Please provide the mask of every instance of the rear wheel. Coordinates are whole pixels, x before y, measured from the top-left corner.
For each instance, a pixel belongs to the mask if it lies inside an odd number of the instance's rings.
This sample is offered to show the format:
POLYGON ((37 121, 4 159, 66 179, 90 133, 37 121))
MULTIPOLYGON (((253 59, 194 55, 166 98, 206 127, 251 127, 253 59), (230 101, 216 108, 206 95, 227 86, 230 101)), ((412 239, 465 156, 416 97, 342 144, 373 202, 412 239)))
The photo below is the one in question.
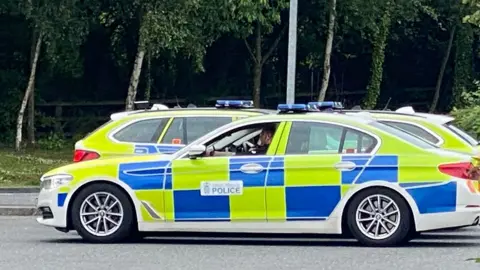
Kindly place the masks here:
POLYGON ((131 234, 135 236, 136 232, 135 227, 134 208, 126 194, 121 190, 115 186, 101 183, 103 184, 93 184, 80 191, 72 205, 72 222, 74 229, 78 232, 81 237, 90 242, 105 243, 112 243, 127 240, 131 234))
POLYGON ((372 188, 361 192, 354 197, 347 211, 347 222, 349 229, 354 237, 364 245, 373 246, 391 246, 403 244, 411 239, 413 228, 409 206, 402 197, 392 190, 381 188, 372 188))

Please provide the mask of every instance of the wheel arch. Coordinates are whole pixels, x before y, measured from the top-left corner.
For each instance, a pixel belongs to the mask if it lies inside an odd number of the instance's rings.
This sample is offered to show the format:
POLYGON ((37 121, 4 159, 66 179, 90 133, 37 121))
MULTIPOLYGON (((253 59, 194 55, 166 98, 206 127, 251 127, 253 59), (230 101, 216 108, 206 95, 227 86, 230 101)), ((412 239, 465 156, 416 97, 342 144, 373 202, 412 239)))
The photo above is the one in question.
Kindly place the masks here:
POLYGON ((134 191, 127 186, 123 183, 107 177, 100 178, 90 179, 83 182, 79 185, 74 188, 70 193, 65 203, 66 209, 66 224, 68 229, 71 230, 72 228, 72 221, 71 217, 72 205, 74 201, 80 192, 82 190, 92 185, 97 184, 108 184, 116 187, 120 189, 126 195, 133 207, 135 212, 134 216, 138 228, 138 223, 141 219, 140 203, 135 199, 134 195, 134 191))
POLYGON ((406 190, 397 184, 390 183, 383 181, 374 181, 356 186, 352 188, 345 194, 344 198, 341 203, 338 214, 339 228, 342 234, 349 233, 347 225, 347 217, 346 213, 354 197, 355 197, 362 191, 369 190, 367 189, 382 188, 387 189, 397 194, 402 199, 406 202, 409 208, 413 227, 412 229, 416 231, 418 219, 419 211, 417 206, 414 200, 406 190))

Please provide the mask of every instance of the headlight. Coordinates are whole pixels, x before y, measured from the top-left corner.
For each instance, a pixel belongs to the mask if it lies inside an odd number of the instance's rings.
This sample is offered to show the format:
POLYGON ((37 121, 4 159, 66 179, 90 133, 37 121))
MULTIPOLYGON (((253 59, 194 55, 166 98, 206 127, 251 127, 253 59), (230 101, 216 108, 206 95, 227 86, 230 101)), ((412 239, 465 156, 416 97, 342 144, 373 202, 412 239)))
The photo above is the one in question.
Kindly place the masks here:
POLYGON ((52 175, 44 177, 41 178, 41 181, 40 188, 48 190, 49 189, 53 189, 65 184, 69 183, 72 179, 73 181, 73 176, 72 176, 68 174, 55 174, 57 175, 52 175))

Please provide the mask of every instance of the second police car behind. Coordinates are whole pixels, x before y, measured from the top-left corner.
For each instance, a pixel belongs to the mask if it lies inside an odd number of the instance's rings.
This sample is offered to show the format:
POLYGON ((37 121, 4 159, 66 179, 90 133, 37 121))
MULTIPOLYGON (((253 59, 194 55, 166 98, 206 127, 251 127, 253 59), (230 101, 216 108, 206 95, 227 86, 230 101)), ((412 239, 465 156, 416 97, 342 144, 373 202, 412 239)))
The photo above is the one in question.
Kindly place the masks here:
POLYGON ((235 121, 208 133, 171 155, 146 155, 87 161, 64 166, 48 172, 42 177, 38 205, 42 215, 37 222, 63 231, 76 230, 87 241, 107 243, 122 241, 145 232, 176 231, 307 233, 351 234, 363 244, 371 246, 386 246, 402 244, 411 239, 419 232, 478 224, 480 213, 480 197, 473 185, 478 179, 478 169, 472 162, 471 156, 445 150, 367 117, 328 113, 307 114, 307 105, 279 105, 279 114, 250 117, 235 121), (265 153, 250 150, 258 147, 259 140, 268 146, 265 153))
POLYGON ((189 143, 220 126, 245 117, 275 113, 275 110, 259 109, 253 108, 253 101, 245 100, 218 100, 215 107, 185 108, 176 108, 170 109, 164 105, 156 104, 149 110, 141 110, 117 113, 111 116, 111 120, 100 127, 75 144, 74 162, 119 156, 150 154, 160 153, 167 154, 174 153, 189 143))

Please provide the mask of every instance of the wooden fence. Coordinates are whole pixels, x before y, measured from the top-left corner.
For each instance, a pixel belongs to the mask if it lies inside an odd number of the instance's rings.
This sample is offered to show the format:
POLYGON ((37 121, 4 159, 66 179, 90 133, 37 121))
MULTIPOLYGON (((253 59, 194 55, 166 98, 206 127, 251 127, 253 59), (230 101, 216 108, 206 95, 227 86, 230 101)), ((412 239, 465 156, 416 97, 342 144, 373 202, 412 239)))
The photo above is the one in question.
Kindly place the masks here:
MULTIPOLYGON (((50 117, 54 117, 55 123, 53 127, 49 128, 45 128, 37 131, 40 136, 43 133, 52 131, 64 133, 68 137, 72 136, 71 128, 66 127, 67 123, 84 118, 94 122, 92 129, 104 122, 109 120, 110 114, 124 110, 125 100, 115 100, 117 101, 81 102, 47 102, 43 103, 39 102, 36 103, 36 110, 46 116, 50 117), (78 112, 82 112, 79 116, 78 112)), ((327 95, 327 99, 344 100, 356 100, 351 96, 358 96, 359 102, 366 92, 364 89, 357 91, 345 91, 337 92, 331 91, 327 95)), ((274 94, 263 97, 262 103, 264 107, 275 108, 278 103, 284 102, 285 98, 285 94, 274 94)), ((217 99, 228 99, 232 100, 239 99, 251 99, 251 97, 245 96, 226 96, 221 97, 212 97, 199 102, 195 102, 195 106, 212 106, 217 99)), ((393 97, 390 103, 394 108, 402 106, 426 107, 431 101, 404 102, 398 101, 393 97)), ((184 107, 188 105, 185 98, 173 99, 151 100, 150 103, 160 103, 172 107, 178 104, 184 107)), ((312 100, 316 100, 316 95, 310 92, 299 92, 295 95, 298 102, 303 102, 312 100)), ((408 92, 428 92, 433 93, 434 88, 409 88, 401 90, 408 92)), ((377 104, 382 108, 386 104, 377 104)))

